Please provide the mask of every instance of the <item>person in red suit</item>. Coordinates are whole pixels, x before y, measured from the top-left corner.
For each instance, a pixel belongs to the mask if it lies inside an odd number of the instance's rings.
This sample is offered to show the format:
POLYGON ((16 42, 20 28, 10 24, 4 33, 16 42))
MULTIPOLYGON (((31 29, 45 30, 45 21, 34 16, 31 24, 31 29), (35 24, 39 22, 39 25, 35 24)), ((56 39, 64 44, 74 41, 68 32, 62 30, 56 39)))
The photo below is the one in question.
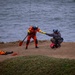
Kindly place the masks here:
POLYGON ((33 38, 35 43, 35 48, 38 48, 38 41, 36 35, 37 32, 44 34, 46 33, 44 32, 39 28, 36 26, 30 26, 28 29, 27 33, 28 31, 28 33, 26 45, 26 49, 27 49, 31 38, 33 38))

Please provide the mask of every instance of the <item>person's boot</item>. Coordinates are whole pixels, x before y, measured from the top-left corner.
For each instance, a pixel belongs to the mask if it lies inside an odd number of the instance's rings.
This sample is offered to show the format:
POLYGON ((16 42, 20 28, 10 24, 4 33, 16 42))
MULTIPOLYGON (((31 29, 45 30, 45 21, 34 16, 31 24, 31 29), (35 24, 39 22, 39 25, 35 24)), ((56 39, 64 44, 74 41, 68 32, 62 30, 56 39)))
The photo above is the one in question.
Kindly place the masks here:
POLYGON ((26 48, 24 49, 28 49, 28 47, 30 40, 27 40, 26 44, 26 48))
POLYGON ((24 48, 27 49, 28 49, 28 47, 24 48))
POLYGON ((60 43, 59 45, 58 43, 58 47, 61 47, 60 43))
POLYGON ((55 48, 58 48, 58 46, 59 45, 55 44, 55 48))
POLYGON ((37 45, 35 48, 39 48, 37 45))

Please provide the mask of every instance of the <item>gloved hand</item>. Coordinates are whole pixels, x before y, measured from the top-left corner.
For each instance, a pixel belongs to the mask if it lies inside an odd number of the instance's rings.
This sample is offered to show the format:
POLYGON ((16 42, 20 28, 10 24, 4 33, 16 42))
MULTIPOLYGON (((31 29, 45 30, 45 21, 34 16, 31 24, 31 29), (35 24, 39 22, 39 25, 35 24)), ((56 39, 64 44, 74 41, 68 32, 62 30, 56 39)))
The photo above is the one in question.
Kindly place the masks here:
POLYGON ((28 32, 28 35, 32 34, 28 32))
POLYGON ((45 34, 47 33, 42 31, 42 30, 38 31, 43 34, 45 34))
POLYGON ((46 34, 46 32, 41 32, 42 34, 46 34))

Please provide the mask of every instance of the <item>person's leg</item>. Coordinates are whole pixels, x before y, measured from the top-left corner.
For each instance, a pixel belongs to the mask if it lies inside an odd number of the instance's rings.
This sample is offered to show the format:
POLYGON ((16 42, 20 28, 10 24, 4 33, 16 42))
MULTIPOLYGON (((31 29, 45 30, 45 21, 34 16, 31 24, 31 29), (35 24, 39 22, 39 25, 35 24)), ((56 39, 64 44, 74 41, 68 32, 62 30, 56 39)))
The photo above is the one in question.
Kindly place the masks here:
POLYGON ((50 45, 51 48, 55 48, 55 39, 53 38, 52 37, 50 41, 52 42, 50 45))
POLYGON ((27 50, 31 37, 31 36, 29 36, 28 35, 26 44, 26 48, 27 50))
POLYGON ((62 37, 59 41, 60 45, 63 41, 63 38, 62 37))
POLYGON ((53 38, 52 37, 51 41, 54 45, 55 43, 54 48, 56 48, 58 47, 58 40, 57 40, 53 38))
POLYGON ((61 43, 63 42, 63 38, 62 38, 58 40, 58 46, 61 47, 61 43))
POLYGON ((33 36, 33 37, 35 44, 35 48, 38 48, 38 41, 36 36, 33 36))
POLYGON ((52 37, 50 41, 55 44, 56 43, 54 37, 53 39, 52 37))
POLYGON ((60 44, 58 40, 55 40, 55 46, 57 49, 60 45, 60 44))

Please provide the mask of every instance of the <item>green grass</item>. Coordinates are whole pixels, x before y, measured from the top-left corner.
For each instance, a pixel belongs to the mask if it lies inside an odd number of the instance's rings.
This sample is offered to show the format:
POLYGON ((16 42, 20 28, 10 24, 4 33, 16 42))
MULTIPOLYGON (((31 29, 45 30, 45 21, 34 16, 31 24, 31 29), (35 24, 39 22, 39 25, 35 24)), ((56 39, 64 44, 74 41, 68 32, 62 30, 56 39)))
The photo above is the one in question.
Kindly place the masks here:
POLYGON ((24 57, 18 57, 14 58, 1 62, 0 63, 0 75, 75 75, 75 60, 63 59, 53 58, 45 56, 26 56, 24 57))

